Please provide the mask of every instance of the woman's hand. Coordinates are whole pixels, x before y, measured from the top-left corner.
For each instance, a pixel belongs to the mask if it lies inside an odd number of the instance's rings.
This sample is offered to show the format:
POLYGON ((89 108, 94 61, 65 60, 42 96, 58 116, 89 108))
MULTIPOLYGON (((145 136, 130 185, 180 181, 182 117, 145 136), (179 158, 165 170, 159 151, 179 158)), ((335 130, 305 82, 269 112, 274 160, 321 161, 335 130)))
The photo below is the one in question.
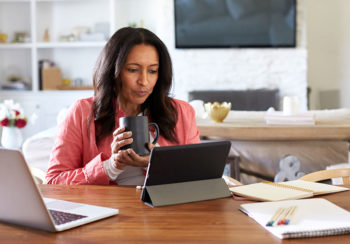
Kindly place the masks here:
MULTIPOLYGON (((131 136, 132 136, 132 131, 125 132, 125 127, 121 127, 114 131, 113 136, 113 141, 111 145, 112 156, 111 157, 114 162, 114 166, 118 169, 124 169, 126 165, 134 166, 139 167, 148 167, 149 155, 141 156, 134 152, 134 150, 130 148, 125 150, 120 150, 123 146, 131 144, 133 140, 131 136)), ((155 146, 149 142, 148 147, 150 151, 155 146)))

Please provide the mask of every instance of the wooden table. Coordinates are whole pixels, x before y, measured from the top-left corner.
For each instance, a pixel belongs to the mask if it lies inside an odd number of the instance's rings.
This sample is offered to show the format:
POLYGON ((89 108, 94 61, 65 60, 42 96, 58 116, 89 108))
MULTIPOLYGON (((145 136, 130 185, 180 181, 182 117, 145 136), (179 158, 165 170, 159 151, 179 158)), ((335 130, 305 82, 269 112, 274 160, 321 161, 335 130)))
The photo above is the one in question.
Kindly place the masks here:
POLYGON ((229 122, 217 123, 209 121, 199 122, 197 124, 201 137, 217 137, 235 140, 259 140, 263 141, 284 140, 345 140, 350 141, 350 126, 349 122, 325 123, 319 123, 315 125, 301 126, 293 125, 267 125, 262 122, 229 122))
MULTIPOLYGON (((350 235, 342 235, 329 237, 287 240, 283 241, 275 237, 250 218, 238 210, 240 204, 247 202, 228 198, 155 208, 149 207, 139 200, 141 191, 131 187, 97 186, 40 185, 44 196, 116 208, 120 209, 120 214, 109 218, 60 233, 52 233, 0 223, 0 243, 61 243, 66 244, 75 243, 165 243, 246 243, 279 243, 283 242, 294 243, 337 243, 349 243, 350 235)), ((324 196, 329 200, 350 211, 350 191, 324 196)))

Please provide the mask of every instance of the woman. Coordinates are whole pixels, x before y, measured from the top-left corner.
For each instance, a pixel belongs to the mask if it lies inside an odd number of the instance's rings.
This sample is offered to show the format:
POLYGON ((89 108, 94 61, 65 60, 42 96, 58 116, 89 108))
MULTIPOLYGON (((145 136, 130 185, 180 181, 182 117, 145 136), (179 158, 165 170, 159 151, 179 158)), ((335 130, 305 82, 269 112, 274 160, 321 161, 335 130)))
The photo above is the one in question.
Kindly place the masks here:
MULTIPOLYGON (((172 82, 172 66, 170 56, 164 43, 153 33, 145 29, 127 27, 117 31, 110 39, 99 56, 93 76, 94 88, 94 97, 79 100, 72 105, 64 122, 60 124, 58 134, 51 155, 46 180, 48 184, 102 184, 139 185, 144 183, 145 172, 144 168, 148 165, 149 155, 141 156, 135 153, 132 149, 122 150, 123 145, 132 144, 132 134, 119 125, 119 118, 127 116, 147 115, 149 120, 158 124, 160 132, 158 142, 159 146, 200 143, 199 132, 196 126, 194 115, 194 111, 190 105, 185 102, 168 97, 172 82)), ((150 151, 153 146, 149 145, 150 151)))

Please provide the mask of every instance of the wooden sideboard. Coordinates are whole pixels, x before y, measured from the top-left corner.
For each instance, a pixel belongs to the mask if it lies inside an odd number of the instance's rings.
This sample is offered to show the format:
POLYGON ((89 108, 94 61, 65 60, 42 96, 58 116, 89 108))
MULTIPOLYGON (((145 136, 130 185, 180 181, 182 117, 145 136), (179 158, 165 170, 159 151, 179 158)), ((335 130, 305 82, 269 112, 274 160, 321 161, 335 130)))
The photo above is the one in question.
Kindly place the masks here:
POLYGON ((229 122, 217 123, 210 121, 204 121, 196 123, 200 132, 200 136, 205 137, 216 137, 234 140, 262 140, 260 141, 268 140, 272 141, 273 140, 345 140, 350 141, 350 122, 326 123, 321 123, 314 125, 303 126, 297 125, 267 125, 262 122, 248 122, 250 121, 242 122, 229 122))
POLYGON ((323 169, 328 165, 335 164, 348 161, 348 153, 349 149, 347 145, 350 140, 350 121, 327 121, 317 122, 316 125, 266 125, 260 115, 259 119, 245 120, 229 120, 222 123, 216 123, 208 120, 197 121, 197 125, 202 139, 223 139, 232 141, 232 152, 229 157, 230 169, 230 175, 236 179, 246 183, 250 183, 263 179, 271 181, 279 169, 279 161, 286 155, 293 155, 299 158, 305 166, 307 173, 323 169), (319 152, 323 149, 327 157, 323 157, 319 152), (332 151, 336 144, 341 146, 332 151), (246 175, 245 179, 241 177, 241 173, 246 175), (303 149, 299 154, 298 149, 303 149), (315 152, 319 153, 315 157, 315 152))

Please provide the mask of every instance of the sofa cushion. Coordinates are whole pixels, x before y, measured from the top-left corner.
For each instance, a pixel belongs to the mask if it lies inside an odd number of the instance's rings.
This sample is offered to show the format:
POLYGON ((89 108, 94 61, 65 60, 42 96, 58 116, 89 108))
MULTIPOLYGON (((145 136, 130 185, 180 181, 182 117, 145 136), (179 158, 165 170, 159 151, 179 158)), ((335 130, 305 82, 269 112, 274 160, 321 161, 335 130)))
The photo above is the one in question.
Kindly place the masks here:
POLYGON ((53 147, 57 130, 57 126, 52 128, 48 129, 34 135, 26 139, 22 147, 23 154, 27 162, 30 166, 38 168, 46 172, 47 169, 51 151, 53 147))

